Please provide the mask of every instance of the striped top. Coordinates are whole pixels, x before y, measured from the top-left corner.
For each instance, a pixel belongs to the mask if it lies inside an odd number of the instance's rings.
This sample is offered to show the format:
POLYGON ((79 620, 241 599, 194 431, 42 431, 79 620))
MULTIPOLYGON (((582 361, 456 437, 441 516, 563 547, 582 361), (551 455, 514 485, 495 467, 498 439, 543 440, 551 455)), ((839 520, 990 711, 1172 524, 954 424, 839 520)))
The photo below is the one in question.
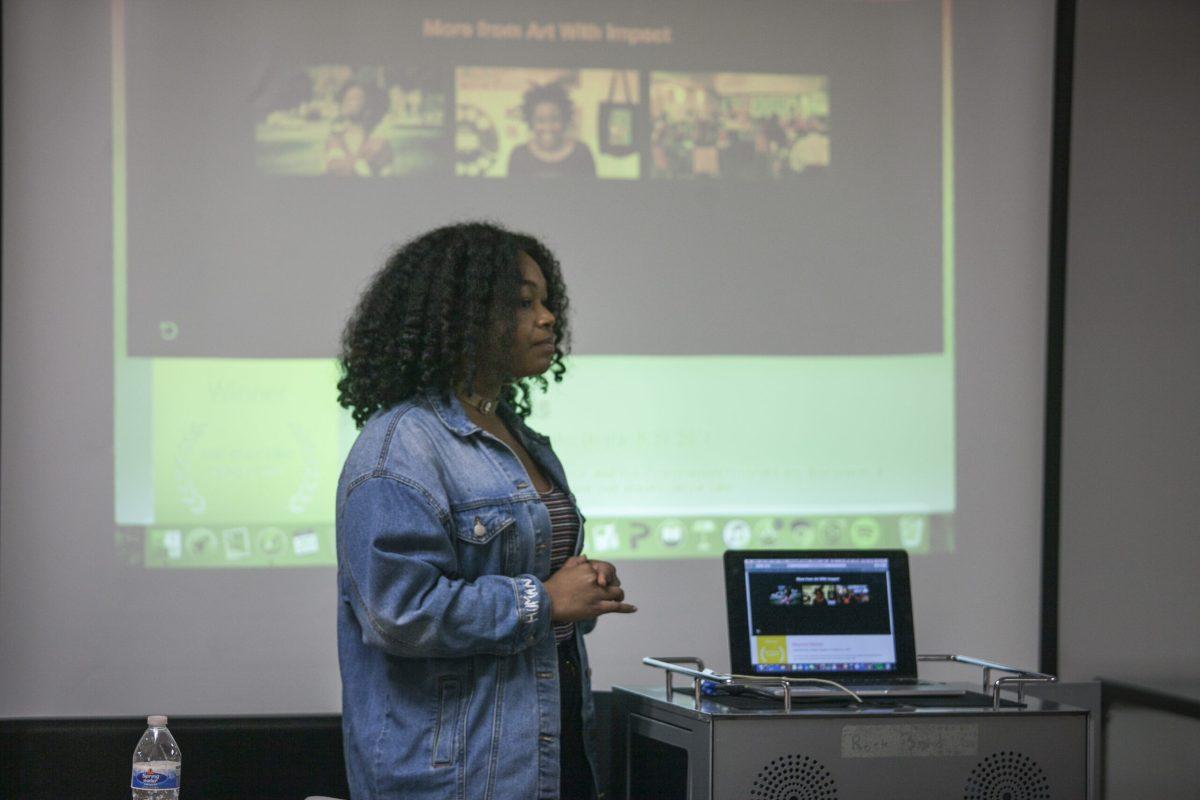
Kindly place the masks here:
MULTIPOLYGON (((579 528, 579 516, 569 496, 555 485, 547 492, 539 492, 541 500, 548 510, 551 526, 551 539, 550 570, 551 574, 560 569, 567 559, 574 554, 579 528)), ((560 644, 571 639, 574 634, 574 622, 555 622, 553 626, 556 643, 560 644)))

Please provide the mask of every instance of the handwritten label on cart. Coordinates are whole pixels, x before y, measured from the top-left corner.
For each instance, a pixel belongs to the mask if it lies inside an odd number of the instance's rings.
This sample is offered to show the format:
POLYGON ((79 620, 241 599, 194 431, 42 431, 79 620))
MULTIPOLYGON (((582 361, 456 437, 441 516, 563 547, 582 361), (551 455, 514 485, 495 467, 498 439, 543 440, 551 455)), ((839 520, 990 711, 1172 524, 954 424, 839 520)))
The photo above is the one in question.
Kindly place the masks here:
POLYGON ((974 756, 978 751, 978 726, 973 724, 890 724, 886 725, 847 725, 842 728, 841 741, 841 754, 843 758, 923 757, 974 756))

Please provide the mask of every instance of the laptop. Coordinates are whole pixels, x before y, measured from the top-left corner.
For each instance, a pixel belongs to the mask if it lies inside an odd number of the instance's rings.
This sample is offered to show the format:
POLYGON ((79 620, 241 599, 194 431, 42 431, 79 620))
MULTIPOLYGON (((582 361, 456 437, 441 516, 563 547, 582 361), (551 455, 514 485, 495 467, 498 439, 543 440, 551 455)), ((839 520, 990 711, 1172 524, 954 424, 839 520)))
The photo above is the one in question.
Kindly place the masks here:
MULTIPOLYGON (((758 551, 725 551, 724 563, 732 673, 760 677, 818 678, 835 681, 866 698, 964 696, 965 688, 918 680, 907 552, 902 550, 758 551)), ((805 698, 846 697, 837 687, 816 683, 791 686, 792 697, 805 698)), ((771 693, 782 697, 782 686, 771 693)))

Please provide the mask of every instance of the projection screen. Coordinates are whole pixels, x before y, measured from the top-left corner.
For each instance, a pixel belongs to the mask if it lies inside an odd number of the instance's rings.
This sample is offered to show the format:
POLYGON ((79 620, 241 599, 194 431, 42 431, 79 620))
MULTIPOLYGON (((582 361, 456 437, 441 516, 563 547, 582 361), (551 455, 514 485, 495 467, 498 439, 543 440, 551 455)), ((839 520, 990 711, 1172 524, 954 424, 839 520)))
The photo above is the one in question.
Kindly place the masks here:
POLYGON ((689 653, 728 665, 720 555, 726 548, 906 548, 912 556, 919 650, 958 651, 1036 667, 1042 389, 1053 3, 821 0, 735 4, 715 2, 115 2, 5 4, 3 529, 0 535, 1 715, 320 713, 337 710, 333 510, 335 477, 357 431, 336 400, 338 334, 358 294, 392 248, 449 220, 488 219, 541 236, 560 257, 571 298, 573 337, 566 381, 535 397, 531 425, 551 437, 587 519, 586 552, 617 564, 637 616, 603 620, 589 639, 596 688, 651 681, 641 656, 689 653), (550 165, 533 156, 532 100, 553 95, 572 156, 550 165))

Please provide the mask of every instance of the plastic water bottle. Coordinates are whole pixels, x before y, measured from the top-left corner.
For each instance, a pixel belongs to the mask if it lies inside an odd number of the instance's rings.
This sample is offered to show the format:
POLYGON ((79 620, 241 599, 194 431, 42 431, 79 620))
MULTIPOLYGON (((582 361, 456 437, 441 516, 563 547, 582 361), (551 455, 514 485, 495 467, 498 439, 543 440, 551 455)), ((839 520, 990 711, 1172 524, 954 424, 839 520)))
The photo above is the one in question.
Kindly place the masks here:
POLYGON ((133 757, 131 787, 133 800, 176 800, 179 796, 181 760, 180 749, 166 726, 168 718, 162 715, 152 715, 147 718, 148 727, 137 744, 133 757))

